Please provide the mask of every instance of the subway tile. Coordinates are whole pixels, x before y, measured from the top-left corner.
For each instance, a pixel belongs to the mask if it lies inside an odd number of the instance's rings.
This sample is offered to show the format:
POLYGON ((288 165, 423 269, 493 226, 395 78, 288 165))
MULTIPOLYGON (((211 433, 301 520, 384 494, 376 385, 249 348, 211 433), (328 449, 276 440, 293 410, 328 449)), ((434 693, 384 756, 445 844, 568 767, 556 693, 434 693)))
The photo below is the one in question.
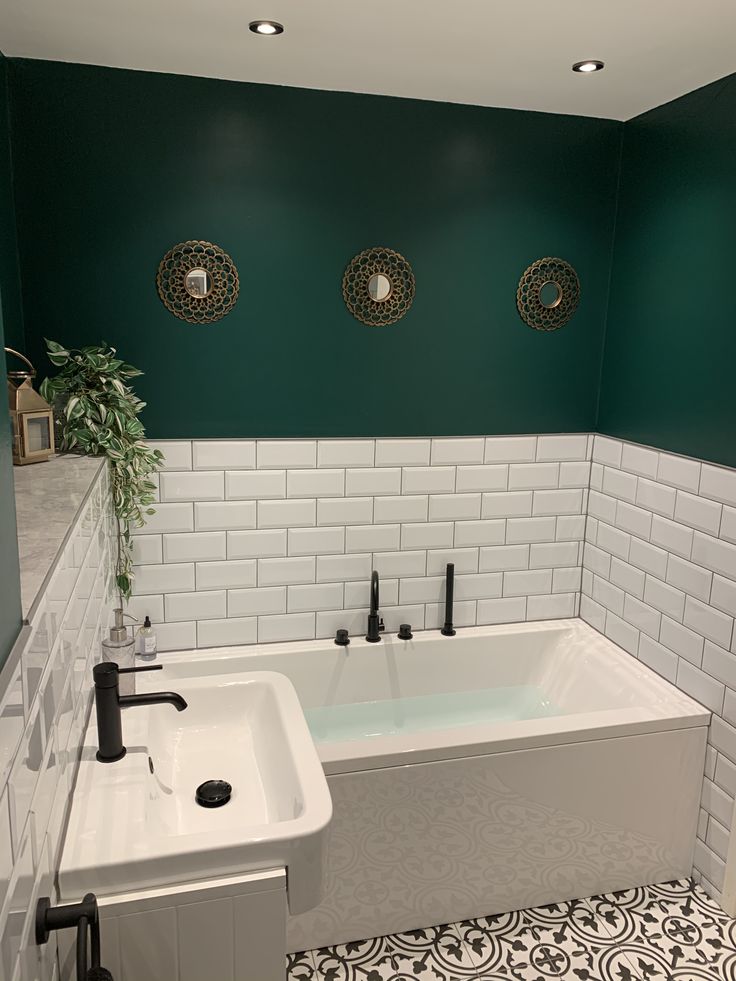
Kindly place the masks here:
POLYGON ((44 724, 38 701, 35 710, 23 733, 10 773, 8 784, 9 792, 11 834, 13 853, 16 854, 30 809, 31 801, 36 787, 45 753, 44 724))
POLYGON ((727 648, 731 642, 734 619, 688 595, 685 603, 684 624, 705 637, 722 647, 727 648))
POLYGON ((597 576, 594 576, 593 587, 593 598, 602 606, 620 616, 623 616, 625 594, 617 587, 605 580, 597 576))
POLYGON ((724 862, 727 856, 729 839, 729 831, 715 819, 711 816, 708 825, 706 837, 706 843, 724 862))
POLYGON ((363 440, 319 440, 318 445, 318 467, 342 468, 353 467, 373 467, 375 458, 375 440, 363 440))
POLYGON ((575 434, 571 435, 555 435, 539 436, 537 440, 537 449, 536 458, 537 462, 554 461, 582 461, 586 460, 588 438, 586 434, 575 434))
POLYGON ((221 470, 254 469, 256 465, 256 445, 254 440, 206 440, 200 441, 196 440, 192 442, 193 466, 194 470, 221 470))
POLYGON ((506 525, 506 544, 520 544, 550 541, 555 541, 555 517, 533 517, 531 518, 508 518, 506 525))
POLYGON ((425 606, 421 605, 400 605, 395 607, 388 606, 384 606, 381 611, 385 624, 385 630, 387 634, 396 633, 402 623, 409 623, 415 631, 424 629, 425 606))
POLYGON ((226 559, 226 531, 217 532, 203 532, 187 534, 164 534, 163 539, 163 554, 165 563, 178 563, 198 561, 226 559))
MULTIPOLYGON (((732 689, 736 689, 736 655, 706 640, 702 660, 702 666, 704 671, 732 689)), ((700 637, 702 648, 703 641, 700 637)))
POLYGON ((166 472, 160 474, 160 498, 162 502, 197 501, 219 501, 224 499, 224 474, 221 470, 220 471, 166 472))
POLYGON ((252 587, 256 585, 257 575, 257 563, 254 559, 196 563, 196 589, 200 590, 245 587, 252 587))
POLYGON ((430 455, 431 441, 427 439, 377 439, 375 447, 375 467, 393 466, 428 466, 430 462, 430 455))
POLYGON ((569 592, 579 592, 581 588, 581 568, 578 566, 566 568, 557 568, 553 569, 553 582, 552 589, 554 593, 569 592))
POLYGON ((276 500, 258 501, 258 528, 274 528, 311 526, 316 524, 316 500, 310 499, 305 500, 298 499, 276 500))
POLYGON ((678 490, 676 497, 675 512, 674 516, 677 521, 712 535, 718 536, 723 508, 721 504, 678 490))
POLYGON ((557 488, 559 483, 559 463, 535 463, 533 464, 512 464, 509 468, 509 479, 508 484, 509 490, 534 490, 546 488, 557 488))
POLYGON ((736 546, 695 531, 692 552, 692 561, 724 576, 736 581, 736 546))
POLYGON ((481 517, 486 518, 506 518, 531 516, 532 511, 533 495, 531 491, 517 492, 483 493, 482 508, 481 517))
POLYGON ((692 552, 693 530, 678 523, 654 514, 651 529, 651 542, 688 560, 692 552))
POLYGON ((402 487, 402 494, 432 494, 453 493, 455 489, 455 479, 456 471, 454 467, 407 467, 403 468, 402 487))
POLYGON ((639 568, 662 580, 666 578, 668 555, 666 551, 636 538, 632 537, 629 553, 629 563, 639 568))
POLYGON ((192 620, 186 622, 162 623, 156 624, 157 646, 159 652, 191 650, 197 647, 196 623, 192 620))
POLYGON ((446 549, 431 550, 427 552, 427 567, 426 572, 427 576, 445 575, 447 563, 454 563, 456 575, 478 573, 478 548, 453 548, 446 549))
POLYGON ((536 452, 537 436, 525 436, 523 437, 488 437, 485 442, 484 463, 500 463, 533 462, 536 458, 536 452))
POLYGON ((506 491, 508 483, 508 465, 484 465, 480 466, 457 466, 456 493, 464 493, 478 491, 506 491))
POLYGON ((479 519, 481 511, 481 494, 458 494, 435 495, 429 496, 429 520, 434 521, 479 519))
MULTIPOLYGON (((501 573, 479 573, 481 574, 460 575, 455 578, 455 594, 459 600, 474 600, 499 597, 503 595, 504 577, 501 573)), ((444 599, 444 578, 442 578, 443 586, 441 599, 444 599)))
POLYGON ((620 647, 634 656, 638 655, 639 638, 640 636, 639 630, 610 611, 606 616, 605 631, 605 635, 620 647))
MULTIPOLYGON (((426 575, 427 552, 423 551, 409 551, 382 553, 374 553, 373 558, 374 567, 382 578, 422 576, 426 575)), ((370 578, 370 573, 364 578, 370 578)))
POLYGON ((169 532, 186 532, 194 530, 193 504, 188 502, 156 504, 155 513, 147 516, 145 525, 141 528, 135 528, 131 529, 134 536, 157 534, 169 532))
POLYGON ((668 562, 666 581, 671 585, 706 602, 709 600, 713 576, 710 572, 671 553, 668 562))
POLYGON ((736 617, 736 582, 716 575, 713 578, 710 596, 710 605, 718 609, 732 617, 736 617))
POLYGON ((350 555, 331 555, 317 556, 316 563, 316 582, 332 582, 354 580, 370 579, 372 568, 372 554, 352 554, 350 555))
POLYGON ((585 488, 589 486, 590 478, 590 463, 586 461, 581 461, 577 462, 564 462, 560 464, 559 484, 560 488, 567 488, 576 487, 585 488))
POLYGON ((317 461, 317 445, 315 440, 257 440, 256 450, 257 468, 262 469, 278 469, 315 468, 317 461))
POLYGON ((676 589, 653 577, 647 576, 645 584, 644 601, 653 608, 668 615, 672 619, 682 622, 684 613, 686 596, 681 590, 676 589))
POLYGON ((683 664, 687 662, 679 662, 675 655, 645 634, 641 633, 639 643, 638 658, 667 680, 674 684, 676 683, 678 663, 683 664))
POLYGON ((700 871, 707 880, 711 883, 719 890, 723 889, 725 874, 725 864, 713 851, 700 841, 696 839, 694 855, 694 861, 695 869, 700 871))
POLYGON ((627 594, 625 597, 624 606, 622 617, 641 631, 655 639, 659 637, 662 618, 660 613, 646 604, 627 594))
MULTIPOLYGON (((476 601, 466 601, 456 601, 453 606, 453 623, 456 628, 476 625, 476 601)), ((424 630, 441 629, 445 621, 445 603, 429 603, 425 605, 425 615, 424 630)))
POLYGON ((172 562, 165 564, 135 567, 134 591, 136 595, 151 594, 160 594, 168 592, 183 592, 195 590, 195 567, 193 563, 176 563, 172 562))
POLYGON ((714 816, 716 820, 730 827, 734 808, 734 799, 714 782, 707 777, 704 781, 701 800, 702 806, 708 814, 714 816))
MULTIPOLYGON (((154 625, 158 624, 164 621, 164 600, 163 595, 143 594, 145 595, 135 595, 130 598, 125 605, 125 612, 137 622, 141 624, 147 615, 154 625)), ((128 621, 129 629, 132 621, 128 621)), ((195 586, 187 587, 193 589, 195 586)))
MULTIPOLYGON (((614 524, 619 528, 641 539, 649 540, 650 536, 653 514, 649 512, 623 501, 617 501, 614 524)), ((592 500, 592 491, 590 497, 592 500)))
POLYGON ((436 548, 445 548, 452 547, 454 528, 453 523, 418 523, 402 525, 401 536, 401 548, 406 550, 436 548))
POLYGON ((344 469, 316 469, 314 470, 295 470, 287 471, 287 498, 299 498, 338 497, 344 495, 345 477, 344 469))
POLYGON ((321 610, 334 610, 342 607, 344 590, 343 583, 328 584, 290 585, 287 591, 287 609, 289 614, 296 613, 304 613, 321 610))
POLYGON ((315 612, 258 617, 258 643, 284 642, 313 639, 315 635, 315 612))
POLYGON ((135 536, 132 540, 133 554, 133 563, 137 565, 162 563, 163 559, 162 535, 141 535, 135 536))
MULTIPOLYGON (((432 603, 439 603, 444 601, 445 593, 445 578, 441 576, 427 577, 420 578, 400 579, 399 592, 399 603, 402 605, 432 603)), ((500 595, 499 591, 492 595, 500 595)), ((456 585, 460 582, 457 578, 456 585)), ((459 596, 459 590, 455 594, 459 596)))
POLYGON ((624 443, 622 450, 621 469, 640 476, 656 479, 659 459, 658 453, 656 451, 628 443, 624 443))
POLYGON ((309 557, 270 558, 258 559, 258 586, 301 584, 315 582, 315 561, 319 562, 322 557, 307 556, 309 557))
POLYGON ((701 471, 701 477, 699 491, 700 495, 736 508, 736 470, 711 465, 703 463, 701 471))
POLYGON ((288 530, 288 554, 292 556, 325 554, 330 553, 341 553, 345 551, 346 537, 346 529, 342 527, 320 527, 316 528, 292 528, 288 530))
MULTIPOLYGON (((370 580, 344 582, 344 603, 345 609, 358 609, 367 611, 369 607, 371 586, 370 580)), ((380 603, 384 605, 398 605, 399 599, 399 580, 382 577, 380 581, 380 603)))
POLYGON ((724 507, 722 517, 719 534, 720 538, 732 543, 736 543, 736 509, 724 507))
POLYGON ((316 613, 316 638, 334 638, 338 629, 347 629, 352 638, 366 636, 368 608, 366 604, 365 609, 349 609, 316 613))
POLYGON ((213 591, 205 591, 169 594, 165 596, 165 616, 166 622, 171 622, 191 620, 224 618, 227 614, 226 601, 226 594, 224 590, 215 590, 213 591))
POLYGON ((552 587, 552 570, 536 570, 526 571, 509 571, 503 573, 503 596, 512 596, 528 595, 538 593, 551 593, 552 587))
POLYGON ((527 601, 527 617, 529 621, 538 620, 571 618, 575 616, 575 593, 554 593, 550 595, 529 595, 527 601))
POLYGON ((594 462, 600 463, 610 467, 620 468, 621 464, 623 444, 618 440, 611 439, 607 437, 595 434, 592 458, 594 462))
POLYGON ((227 471, 225 475, 225 495, 228 500, 257 500, 286 498, 286 470, 262 470, 250 472, 227 471))
POLYGON ((396 495, 401 494, 401 470, 397 468, 385 468, 381 469, 347 469, 345 495, 362 497, 369 496, 396 495))
POLYGON ((582 501, 583 493, 581 489, 565 489, 561 490, 535 490, 533 496, 533 515, 579 514, 582 510, 582 501))
POLYGON ((507 597, 495 599, 478 600, 476 615, 477 623, 489 625, 522 622, 526 619, 526 612, 527 596, 507 597))
POLYGON ((361 526, 351 526, 346 529, 345 552, 391 551, 400 549, 401 529, 400 524, 386 524, 378 525, 372 524, 361 526))
POLYGON ((628 534, 600 520, 598 525, 596 541, 597 547, 610 554, 624 560, 628 559, 630 550, 631 538, 628 534))
POLYGON ((196 532, 220 530, 224 531, 240 529, 254 529, 256 525, 256 501, 219 501, 218 502, 196 503, 194 507, 195 526, 196 532))
POLYGON ((162 471, 183 470, 192 470, 192 450, 190 441, 155 441, 148 441, 148 447, 153 450, 159 450, 165 455, 158 469, 162 471))
POLYGON ((591 462, 590 485, 591 489, 602 491, 604 466, 600 463, 591 462))
POLYGON ((227 531, 227 559, 272 557, 276 556, 285 556, 287 552, 287 530, 277 530, 241 531, 227 531))
POLYGON ((601 605, 594 601, 587 595, 582 594, 580 604, 580 617, 587 623, 600 632, 604 631, 607 612, 601 605))
POLYGON ((431 459, 431 465, 453 465, 482 464, 484 460, 485 444, 485 438, 480 437, 476 438, 453 438, 447 439, 437 438, 432 440, 431 459))
POLYGON ((483 572, 525 570, 529 568, 530 545, 517 545, 490 547, 484 547, 480 549, 479 571, 483 572))
POLYGON ((686 661, 681 659, 678 664, 676 683, 679 688, 713 711, 720 714, 723 704, 725 690, 723 684, 710 677, 698 668, 686 661))
POLYGON ((716 716, 711 719, 709 735, 709 741, 719 753, 723 753, 730 761, 736 763, 736 729, 716 716))
POLYGON ((644 594, 645 578, 645 573, 616 557, 611 558, 610 573, 610 578, 611 582, 637 598, 642 599, 644 594))
POLYGON ((585 533, 586 520, 586 516, 584 515, 561 515, 557 517, 556 530, 556 535, 555 537, 557 541, 569 540, 582 541, 585 533))
POLYGON ((426 522, 428 517, 428 495, 413 496, 407 495, 405 496, 393 496, 376 498, 373 504, 373 520, 376 524, 385 523, 399 523, 419 521, 426 522))
POLYGON ((664 616, 661 621, 659 637, 660 642, 681 657, 700 667, 703 660, 703 651, 704 641, 703 637, 683 625, 664 616))
POLYGON ((3 908, 13 868, 13 861, 10 826, 10 819, 7 787, 0 795, 0 909, 3 908))
POLYGON ((199 647, 224 647, 257 643, 257 619, 253 617, 240 618, 236 617, 230 617, 226 619, 212 620, 200 620, 197 624, 197 638, 199 647))
MULTIPOLYGON (((368 497, 362 498, 327 498, 317 500, 317 526, 332 525, 362 524, 380 520, 374 514, 374 505, 373 498, 368 497)), ((382 502, 389 499, 377 499, 382 502)))
POLYGON ((578 544, 574 542, 564 542, 562 543, 535 543, 530 546, 529 568, 534 569, 544 568, 551 569, 558 567, 569 567, 577 564, 578 554, 578 544))
POLYGON ((732 798, 736 795, 736 766, 729 760, 725 757, 715 753, 716 759, 714 772, 711 778, 720 787, 732 798))
POLYGON ((250 618, 255 616, 285 613, 287 606, 287 586, 274 586, 261 588, 228 590, 228 617, 235 617, 250 618))
POLYGON ((634 475, 608 467, 604 467, 603 482, 602 488, 604 493, 612 497, 626 501, 630 503, 640 503, 636 500, 637 496, 637 486, 639 478, 634 475))
POLYGON ((588 514, 594 517, 609 524, 614 524, 617 512, 617 499, 591 489, 588 499, 588 514))
POLYGON ((660 452, 657 479, 663 483, 670 484, 685 491, 698 492, 700 478, 701 464, 697 461, 660 452))

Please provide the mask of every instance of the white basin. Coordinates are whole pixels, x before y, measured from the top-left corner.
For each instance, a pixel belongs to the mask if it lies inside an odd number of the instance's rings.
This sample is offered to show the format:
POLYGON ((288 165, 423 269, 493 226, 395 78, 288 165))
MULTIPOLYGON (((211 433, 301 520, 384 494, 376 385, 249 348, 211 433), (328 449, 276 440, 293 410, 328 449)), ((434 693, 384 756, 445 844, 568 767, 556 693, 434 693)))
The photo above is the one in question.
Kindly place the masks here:
MULTIPOLYGON (((186 710, 179 712, 171 705, 138 706, 122 709, 123 740, 128 752, 122 760, 108 764, 96 762, 97 734, 94 712, 88 729, 60 869, 60 886, 64 899, 92 891, 101 896, 170 884, 286 866, 291 913, 303 912, 321 901, 323 890, 323 850, 332 808, 326 780, 293 686, 287 678, 271 671, 219 675, 210 679, 179 679, 171 686, 189 702, 186 710), (219 808, 203 808, 195 802, 195 790, 201 783, 210 780, 226 780, 233 788, 230 802, 219 808)), ((136 675, 137 692, 168 689, 165 671, 136 675)))

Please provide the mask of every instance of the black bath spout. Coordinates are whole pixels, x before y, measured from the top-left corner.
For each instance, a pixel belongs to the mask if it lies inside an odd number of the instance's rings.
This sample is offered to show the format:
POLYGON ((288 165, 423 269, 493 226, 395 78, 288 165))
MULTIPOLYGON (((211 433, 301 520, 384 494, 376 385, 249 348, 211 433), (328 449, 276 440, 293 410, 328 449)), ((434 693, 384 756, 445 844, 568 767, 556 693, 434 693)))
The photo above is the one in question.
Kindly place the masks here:
POLYGON ((371 577, 370 611, 368 618, 368 627, 366 637, 366 641, 373 643, 381 641, 380 633, 384 630, 384 624, 379 615, 379 576, 378 572, 374 570, 371 577))
POLYGON ((162 665, 154 665, 137 668, 120 669, 115 662, 104 662, 94 666, 93 671, 99 747, 96 757, 98 761, 108 763, 118 761, 126 755, 126 749, 122 741, 121 709, 125 707, 160 704, 172 704, 179 712, 187 708, 187 702, 178 694, 171 692, 159 692, 120 696, 119 691, 119 675, 125 673, 134 673, 161 669, 162 665))

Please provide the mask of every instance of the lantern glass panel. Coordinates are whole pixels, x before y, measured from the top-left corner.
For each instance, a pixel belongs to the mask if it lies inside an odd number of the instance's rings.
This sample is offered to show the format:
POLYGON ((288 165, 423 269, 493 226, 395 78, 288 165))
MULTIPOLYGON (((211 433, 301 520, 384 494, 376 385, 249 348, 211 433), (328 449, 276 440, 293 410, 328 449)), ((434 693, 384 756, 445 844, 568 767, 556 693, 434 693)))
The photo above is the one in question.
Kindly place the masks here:
POLYGON ((32 453, 40 452, 50 450, 51 446, 50 421, 48 416, 31 418, 27 419, 27 452, 32 453))

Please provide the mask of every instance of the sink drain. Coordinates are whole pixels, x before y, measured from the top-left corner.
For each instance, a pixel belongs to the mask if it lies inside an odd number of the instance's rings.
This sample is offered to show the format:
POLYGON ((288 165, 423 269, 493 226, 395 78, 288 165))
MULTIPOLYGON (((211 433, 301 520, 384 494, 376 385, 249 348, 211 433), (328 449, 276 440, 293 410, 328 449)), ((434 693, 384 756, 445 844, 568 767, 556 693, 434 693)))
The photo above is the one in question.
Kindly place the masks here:
POLYGON ((223 780, 210 780, 201 784, 196 790, 195 799, 200 806, 207 808, 215 808, 223 806, 230 801, 232 792, 232 785, 223 780))

